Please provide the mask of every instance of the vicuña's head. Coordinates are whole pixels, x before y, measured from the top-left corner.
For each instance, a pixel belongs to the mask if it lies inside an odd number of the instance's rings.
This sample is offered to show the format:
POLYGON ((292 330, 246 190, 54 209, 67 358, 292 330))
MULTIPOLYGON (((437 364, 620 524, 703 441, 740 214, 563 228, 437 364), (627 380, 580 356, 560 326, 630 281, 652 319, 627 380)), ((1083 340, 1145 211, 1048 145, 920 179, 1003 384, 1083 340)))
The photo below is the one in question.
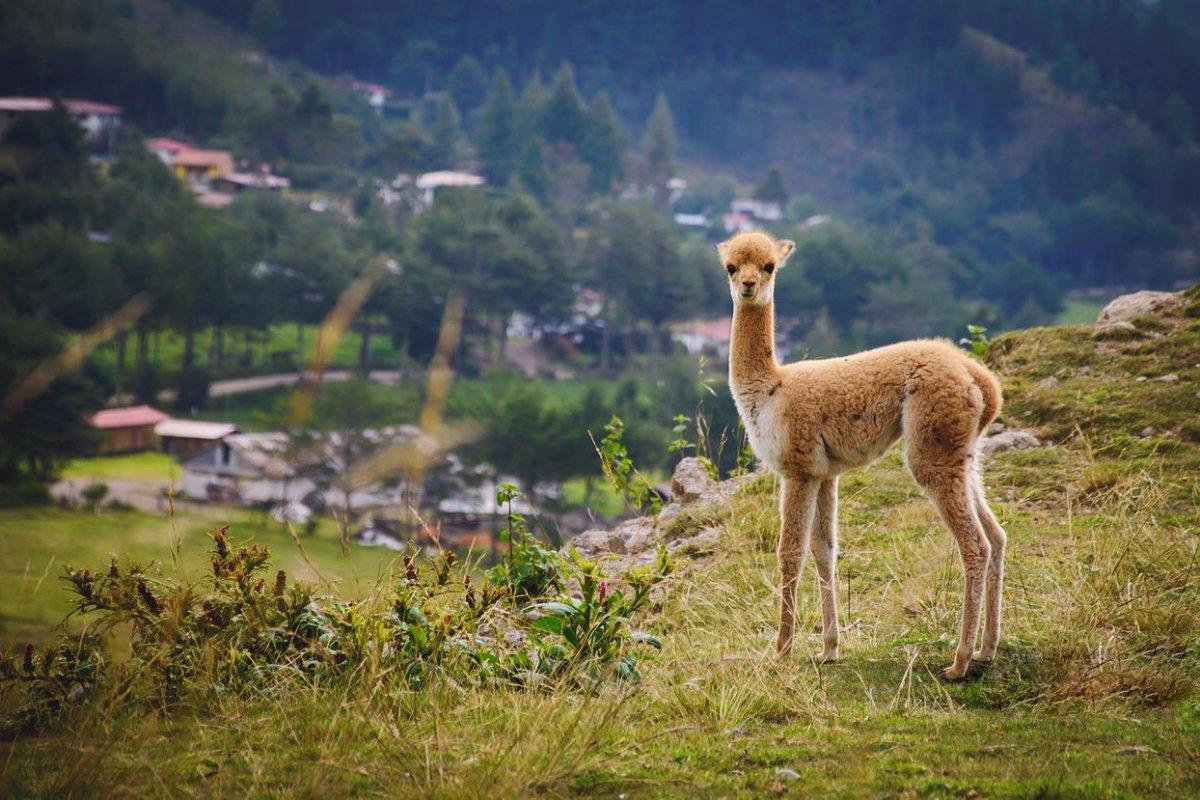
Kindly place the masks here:
POLYGON ((740 233, 716 246, 722 262, 729 276, 731 296, 735 305, 739 303, 764 305, 772 302, 776 272, 785 262, 796 245, 792 240, 776 240, 766 233, 754 231, 740 233))

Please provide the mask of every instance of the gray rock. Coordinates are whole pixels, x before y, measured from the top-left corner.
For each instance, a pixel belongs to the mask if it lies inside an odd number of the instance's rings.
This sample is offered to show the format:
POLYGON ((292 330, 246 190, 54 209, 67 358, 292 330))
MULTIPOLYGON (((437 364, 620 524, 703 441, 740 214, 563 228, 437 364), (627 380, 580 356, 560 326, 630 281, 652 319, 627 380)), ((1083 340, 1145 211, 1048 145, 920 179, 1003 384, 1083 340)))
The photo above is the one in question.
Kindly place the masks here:
POLYGON ((1120 321, 1128 321, 1138 317, 1159 315, 1180 305, 1182 301, 1182 293, 1154 291, 1140 291, 1135 293, 1119 296, 1113 300, 1101 310, 1096 323, 1098 328, 1111 326, 1120 321))
POLYGON ((1151 426, 1147 426, 1141 430, 1140 435, 1144 438, 1149 438, 1155 434, 1155 428, 1151 426))
POLYGON ((1155 380, 1166 383, 1174 383, 1179 381, 1180 379, 1178 375, 1174 373, 1169 373, 1156 378, 1155 380))
POLYGON ((592 556, 604 553, 613 553, 622 554, 626 552, 626 543, 620 534, 619 528, 612 531, 596 529, 586 531, 572 538, 570 542, 580 553, 586 556, 592 556))
POLYGON ((1041 442, 1031 431, 1022 429, 1010 429, 984 439, 979 445, 978 450, 985 457, 998 453, 1036 448, 1041 446, 1041 442))
POLYGON ((1059 378, 1052 376, 1045 379, 1038 384, 1039 388, 1050 389, 1057 387, 1060 383, 1059 378))
POLYGON ((1137 333, 1137 327, 1130 322, 1125 320, 1117 320, 1119 321, 1101 324, 1098 322, 1090 337, 1094 339, 1117 338, 1122 338, 1113 334, 1137 333))
POLYGON ((675 469, 672 477, 671 490, 674 499, 683 504, 694 502, 713 489, 716 483, 710 476, 700 459, 693 457, 688 457, 681 460, 675 469))
POLYGON ((624 540, 627 553, 634 554, 653 549, 662 541, 662 532, 654 518, 643 517, 625 521, 616 529, 624 540))
POLYGON ((704 555, 714 552, 717 548, 720 538, 720 530, 716 528, 707 528, 691 536, 675 540, 668 544, 668 550, 673 554, 696 556, 704 555))
POLYGON ((800 774, 794 770, 787 768, 776 768, 774 774, 777 779, 788 782, 793 782, 800 779, 800 774))

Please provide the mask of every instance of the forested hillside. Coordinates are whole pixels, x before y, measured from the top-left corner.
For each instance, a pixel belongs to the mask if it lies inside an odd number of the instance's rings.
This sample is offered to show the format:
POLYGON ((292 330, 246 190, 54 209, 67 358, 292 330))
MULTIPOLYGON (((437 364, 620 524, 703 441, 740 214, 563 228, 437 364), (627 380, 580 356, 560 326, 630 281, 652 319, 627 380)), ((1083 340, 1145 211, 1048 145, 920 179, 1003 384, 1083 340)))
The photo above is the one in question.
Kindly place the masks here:
MULTIPOLYGON (((797 255, 780 277, 781 331, 794 355, 835 353, 914 336, 960 336, 969 322, 997 330, 1052 321, 1072 290, 1174 285, 1200 271, 1200 155, 1196 143, 1198 22, 1189 3, 966 0, 848 4, 610 3, 311 3, 286 0, 18 0, 0 8, 0 94, 84 97, 123 106, 126 130, 112 158, 93 164, 63 118, 11 126, 0 143, 0 318, 30 340, 9 350, 11 376, 138 296, 153 302, 137 325, 85 365, 96 400, 119 388, 145 400, 170 387, 180 409, 198 409, 213 377, 294 366, 304 353, 306 332, 369 265, 389 263, 357 320, 360 366, 408 367, 429 360, 448 291, 460 286, 469 300, 456 369, 473 376, 503 364, 510 315, 521 311, 556 344, 544 354, 582 377, 660 376, 623 396, 639 417, 673 399, 645 441, 667 439, 670 413, 687 410, 701 390, 665 388, 661 375, 695 375, 695 363, 673 357, 669 325, 728 314, 728 300, 711 245, 728 235, 721 219, 736 197, 780 204, 781 218, 754 223, 798 241, 797 255), (292 181, 288 196, 242 196, 227 209, 203 209, 146 152, 136 131, 229 150, 250 168, 268 168, 292 181), (447 169, 479 171, 490 184, 485 192, 446 191, 424 214, 387 200, 397 175, 447 169), (591 327, 572 328, 581 291, 599 302, 591 327), (182 355, 171 363, 159 357, 161 337, 173 336, 182 355), (375 81, 387 100, 373 109, 360 81, 375 81), (273 344, 286 325, 295 359, 273 344), (389 344, 386 360, 373 359, 372 336, 389 344), (700 218, 699 228, 676 224, 675 213, 700 218)), ((584 431, 596 414, 580 406, 565 409, 564 427, 584 431)))

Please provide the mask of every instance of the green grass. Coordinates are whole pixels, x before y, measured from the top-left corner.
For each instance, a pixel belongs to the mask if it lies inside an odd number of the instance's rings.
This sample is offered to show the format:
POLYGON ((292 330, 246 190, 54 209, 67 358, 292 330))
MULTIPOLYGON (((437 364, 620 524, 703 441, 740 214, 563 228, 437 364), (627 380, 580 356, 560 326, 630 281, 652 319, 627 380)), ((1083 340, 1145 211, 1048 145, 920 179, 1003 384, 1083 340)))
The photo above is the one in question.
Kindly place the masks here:
POLYGON ((62 478, 70 480, 89 479, 96 481, 119 479, 143 481, 167 481, 178 477, 179 467, 174 458, 166 454, 158 452, 143 452, 125 455, 105 456, 77 459, 69 463, 63 471, 62 478))
MULTIPOLYGON (((7 651, 28 641, 47 642, 55 626, 69 610, 67 589, 59 578, 65 565, 105 569, 111 555, 144 563, 158 560, 166 570, 200 578, 208 564, 205 554, 212 543, 207 533, 220 523, 230 523, 237 536, 270 547, 280 566, 294 575, 316 579, 316 572, 308 566, 287 530, 259 512, 224 509, 204 509, 171 519, 135 512, 92 512, 51 508, 0 511, 0 585, 7 587, 0 595, 0 648, 7 651)), ((395 554, 384 549, 351 546, 349 559, 343 555, 333 523, 323 522, 314 535, 300 537, 301 545, 318 572, 342 590, 360 590, 373 584, 382 567, 394 560, 395 554)))
MULTIPOLYGON (((933 673, 950 661, 961 600, 961 575, 953 542, 905 471, 898 450, 842 480, 840 583, 843 661, 820 667, 806 657, 820 648, 818 593, 811 566, 803 574, 798 607, 798 654, 782 661, 772 654, 777 592, 775 485, 763 476, 722 507, 686 514, 672 525, 721 527, 721 548, 707 563, 681 564, 642 625, 663 637, 663 651, 641 663, 642 681, 584 692, 550 688, 510 691, 439 683, 421 692, 379 684, 305 687, 269 696, 199 696, 168 714, 140 708, 82 710, 57 730, 15 741, 0 762, 0 783, 11 795, 162 796, 635 797, 1180 798, 1200 795, 1200 443, 1183 434, 1195 391, 1200 348, 1193 322, 1175 319, 1165 330, 1124 342, 1093 341, 1087 328, 1041 329, 1002 336, 988 356, 1003 374, 1009 423, 1040 425, 1061 438, 1059 446, 997 455, 988 466, 988 489, 1009 537, 1004 633, 998 662, 961 685, 945 685, 933 673), (1169 368, 1184 377, 1179 384, 1134 381, 1169 368), (1145 438, 1128 432, 1148 425, 1162 432, 1145 438), (776 775, 779 768, 796 772, 794 782, 776 775)), ((26 595, 45 571, 44 531, 58 530, 73 553, 91 535, 102 552, 129 526, 119 519, 49 512, 44 522, 16 516, 0 530, 7 585, 26 595), (26 551, 42 547, 41 557, 25 569, 26 551)), ((332 540, 325 542, 332 564, 340 563, 332 540)))
POLYGON ((1054 325, 1070 325, 1093 324, 1104 305, 1097 301, 1080 299, 1067 299, 1054 321, 1054 325))

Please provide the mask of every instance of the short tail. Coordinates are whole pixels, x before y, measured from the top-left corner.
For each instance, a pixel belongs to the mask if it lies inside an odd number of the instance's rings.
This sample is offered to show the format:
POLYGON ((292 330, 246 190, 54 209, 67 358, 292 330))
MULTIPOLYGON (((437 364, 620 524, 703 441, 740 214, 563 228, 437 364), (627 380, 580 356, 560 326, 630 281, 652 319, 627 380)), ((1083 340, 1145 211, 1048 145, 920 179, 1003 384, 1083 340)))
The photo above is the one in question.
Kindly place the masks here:
POLYGON ((968 371, 981 392, 983 400, 983 408, 980 418, 978 432, 983 434, 999 414, 1003 401, 1001 389, 998 379, 989 369, 974 359, 968 358, 966 362, 968 371))

